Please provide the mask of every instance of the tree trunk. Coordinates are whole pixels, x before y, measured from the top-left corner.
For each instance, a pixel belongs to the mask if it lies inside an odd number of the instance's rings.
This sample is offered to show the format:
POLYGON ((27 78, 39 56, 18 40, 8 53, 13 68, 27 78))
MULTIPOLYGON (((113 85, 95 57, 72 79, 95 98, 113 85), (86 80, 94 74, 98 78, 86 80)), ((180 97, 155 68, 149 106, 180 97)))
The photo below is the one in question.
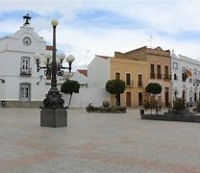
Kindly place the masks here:
POLYGON ((68 105, 68 109, 70 106, 71 101, 72 95, 71 93, 69 98, 68 105))
POLYGON ((116 106, 120 106, 120 94, 116 94, 116 106))

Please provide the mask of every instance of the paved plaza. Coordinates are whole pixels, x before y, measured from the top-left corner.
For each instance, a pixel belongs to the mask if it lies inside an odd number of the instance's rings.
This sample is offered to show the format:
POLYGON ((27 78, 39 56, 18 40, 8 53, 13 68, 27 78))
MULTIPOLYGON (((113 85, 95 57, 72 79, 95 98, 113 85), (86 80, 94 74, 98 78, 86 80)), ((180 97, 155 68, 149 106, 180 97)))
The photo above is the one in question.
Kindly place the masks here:
POLYGON ((166 172, 171 173, 200 173, 200 123, 175 122, 165 121, 141 120, 138 109, 128 109, 127 113, 119 114, 95 113, 88 113, 83 109, 68 109, 68 127, 56 128, 40 127, 40 109, 19 109, 0 108, 0 173, 162 173, 166 172))

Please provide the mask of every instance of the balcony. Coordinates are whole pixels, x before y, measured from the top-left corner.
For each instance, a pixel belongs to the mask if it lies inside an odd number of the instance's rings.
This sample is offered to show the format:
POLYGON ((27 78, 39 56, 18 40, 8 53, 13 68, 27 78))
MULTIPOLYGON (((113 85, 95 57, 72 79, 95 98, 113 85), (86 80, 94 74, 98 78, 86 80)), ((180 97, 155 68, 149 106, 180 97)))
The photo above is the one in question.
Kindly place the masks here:
POLYGON ((198 79, 193 79, 193 84, 200 84, 200 80, 198 79))
POLYGON ((164 74, 164 79, 167 80, 171 80, 171 75, 169 74, 164 74))
POLYGON ((27 77, 31 76, 32 72, 32 69, 31 68, 27 69, 23 69, 21 66, 20 71, 20 76, 24 76, 27 77))
POLYGON ((162 79, 162 74, 158 73, 160 74, 157 74, 157 79, 162 79))
POLYGON ((155 79, 155 73, 150 73, 150 77, 151 79, 155 79))

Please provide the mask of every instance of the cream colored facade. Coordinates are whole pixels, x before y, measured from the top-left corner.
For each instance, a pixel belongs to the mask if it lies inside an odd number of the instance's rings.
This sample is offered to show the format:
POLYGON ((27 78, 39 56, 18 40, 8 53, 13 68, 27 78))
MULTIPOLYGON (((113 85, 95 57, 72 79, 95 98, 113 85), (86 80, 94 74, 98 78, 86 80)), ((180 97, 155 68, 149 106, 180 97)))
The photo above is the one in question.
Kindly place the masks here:
MULTIPOLYGON (((124 81, 125 81, 126 86, 126 90, 125 91, 120 97, 121 106, 135 107, 142 106, 144 88, 146 85, 148 80, 147 77, 147 62, 143 60, 138 60, 130 59, 128 58, 126 53, 124 54, 117 52, 115 52, 115 57, 110 59, 111 61, 110 66, 111 64, 111 79, 120 79, 124 81)), ((111 104, 114 105, 115 100, 112 96, 111 99, 111 104)))
MULTIPOLYGON (((148 48, 145 46, 125 53, 115 52, 114 58, 111 58, 111 79, 119 79, 124 80, 126 84, 126 88, 125 92, 121 96, 121 105, 124 106, 136 107, 141 106, 144 98, 146 85, 151 82, 159 83, 162 87, 162 92, 160 96, 161 100, 163 106, 168 106, 172 99, 171 96, 172 91, 171 90, 171 69, 170 50, 163 50, 159 47, 152 49, 148 48)), ((114 99, 112 96, 111 101, 113 105, 114 99)))

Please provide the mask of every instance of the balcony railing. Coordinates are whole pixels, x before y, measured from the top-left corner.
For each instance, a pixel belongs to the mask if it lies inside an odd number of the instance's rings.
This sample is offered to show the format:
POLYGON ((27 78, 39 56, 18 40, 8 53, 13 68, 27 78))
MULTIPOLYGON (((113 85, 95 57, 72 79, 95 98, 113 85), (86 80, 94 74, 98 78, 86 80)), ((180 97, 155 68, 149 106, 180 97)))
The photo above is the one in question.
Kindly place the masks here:
POLYGON ((167 79, 171 80, 171 75, 169 74, 160 74, 150 73, 150 79, 167 79))
POLYGON ((155 79, 155 73, 150 73, 150 77, 151 79, 155 79))
POLYGON ((171 75, 169 74, 164 74, 164 79, 169 80, 171 80, 171 75))
POLYGON ((200 84, 200 80, 198 79, 193 79, 193 84, 200 84))
POLYGON ((21 66, 20 71, 20 76, 31 76, 32 72, 32 69, 31 68, 25 69, 24 70, 21 66))
POLYGON ((162 74, 157 74, 157 79, 162 79, 162 74))

